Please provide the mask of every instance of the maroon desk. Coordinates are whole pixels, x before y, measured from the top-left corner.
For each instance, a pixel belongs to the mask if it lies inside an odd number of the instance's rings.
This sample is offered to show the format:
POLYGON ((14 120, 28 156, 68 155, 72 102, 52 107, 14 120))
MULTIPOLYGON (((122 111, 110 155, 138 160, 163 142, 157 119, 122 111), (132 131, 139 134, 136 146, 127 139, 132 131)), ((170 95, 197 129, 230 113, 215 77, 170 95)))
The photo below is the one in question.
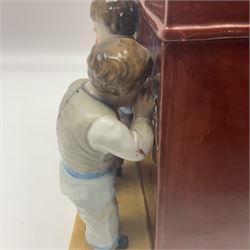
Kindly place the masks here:
POLYGON ((161 72, 161 82, 159 87, 158 124, 156 135, 156 164, 150 164, 142 163, 140 167, 141 176, 148 213, 149 225, 153 246, 157 249, 249 249, 249 116, 249 91, 248 87, 249 61, 248 33, 249 29, 248 18, 248 2, 234 1, 150 1, 141 0, 141 19, 139 41, 151 50, 156 66, 153 73, 161 72))

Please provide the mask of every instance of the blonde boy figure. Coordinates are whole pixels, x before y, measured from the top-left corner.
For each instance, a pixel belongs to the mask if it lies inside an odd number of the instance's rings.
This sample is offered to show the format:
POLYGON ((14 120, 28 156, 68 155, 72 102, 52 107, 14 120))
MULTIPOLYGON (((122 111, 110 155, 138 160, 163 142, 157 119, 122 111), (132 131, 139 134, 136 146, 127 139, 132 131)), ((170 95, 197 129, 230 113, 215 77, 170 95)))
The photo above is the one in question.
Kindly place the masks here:
POLYGON ((88 58, 88 69, 89 79, 75 81, 68 89, 61 102, 57 122, 57 130, 58 142, 62 160, 60 166, 60 182, 62 192, 76 205, 79 215, 86 225, 85 237, 91 248, 97 250, 126 249, 128 245, 128 239, 126 235, 120 235, 119 228, 118 210, 115 196, 114 181, 114 160, 116 156, 132 161, 139 161, 144 159, 146 154, 150 152, 153 142, 153 133, 149 118, 153 109, 154 103, 153 97, 140 94, 141 90, 146 79, 150 74, 152 66, 152 61, 147 50, 134 40, 126 38, 109 39, 94 46, 88 58), (116 112, 118 106, 134 105, 134 118, 130 129, 119 121, 116 112))
MULTIPOLYGON (((94 30, 96 34, 96 42, 100 42, 112 38, 120 38, 124 37, 135 38, 138 24, 138 5, 137 1, 133 0, 92 0, 90 10, 90 15, 94 24, 94 30)), ((118 107, 118 112, 120 120, 123 123, 128 127, 131 125, 133 117, 133 112, 131 106, 127 106, 123 107, 118 107)), ((116 157, 116 176, 121 177, 122 175, 122 171, 123 159, 116 157)))

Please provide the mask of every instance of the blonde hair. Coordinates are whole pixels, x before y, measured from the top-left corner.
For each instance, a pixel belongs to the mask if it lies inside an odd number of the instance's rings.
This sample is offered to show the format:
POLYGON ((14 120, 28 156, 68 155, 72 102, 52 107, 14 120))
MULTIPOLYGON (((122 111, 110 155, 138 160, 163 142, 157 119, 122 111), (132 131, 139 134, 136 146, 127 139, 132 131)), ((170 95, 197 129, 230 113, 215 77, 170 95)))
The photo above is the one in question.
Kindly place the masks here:
POLYGON ((122 35, 127 36, 133 36, 137 28, 138 20, 138 3, 134 0, 93 0, 91 4, 90 13, 92 20, 98 23, 102 23, 107 29, 110 34, 122 35))
POLYGON ((140 45, 139 43, 132 39, 126 38, 117 38, 115 39, 109 39, 94 45, 90 54, 87 60, 88 66, 88 74, 94 86, 101 92, 118 96, 122 96, 128 94, 133 89, 139 85, 142 85, 150 74, 152 69, 152 60, 147 49, 140 45))

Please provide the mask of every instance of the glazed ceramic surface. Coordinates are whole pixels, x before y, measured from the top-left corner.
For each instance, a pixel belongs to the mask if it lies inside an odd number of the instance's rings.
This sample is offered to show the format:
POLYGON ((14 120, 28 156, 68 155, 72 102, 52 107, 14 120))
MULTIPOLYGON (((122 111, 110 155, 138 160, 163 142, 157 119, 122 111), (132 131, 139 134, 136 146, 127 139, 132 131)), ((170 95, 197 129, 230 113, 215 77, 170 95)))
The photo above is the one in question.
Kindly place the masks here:
POLYGON ((156 66, 155 73, 161 72, 161 81, 158 90, 158 100, 156 140, 156 163, 141 165, 141 174, 148 214, 151 235, 153 244, 156 249, 245 249, 249 247, 249 117, 249 95, 248 78, 249 74, 248 13, 248 2, 214 1, 205 2, 197 1, 141 1, 141 7, 140 42, 149 48, 154 56, 156 66))

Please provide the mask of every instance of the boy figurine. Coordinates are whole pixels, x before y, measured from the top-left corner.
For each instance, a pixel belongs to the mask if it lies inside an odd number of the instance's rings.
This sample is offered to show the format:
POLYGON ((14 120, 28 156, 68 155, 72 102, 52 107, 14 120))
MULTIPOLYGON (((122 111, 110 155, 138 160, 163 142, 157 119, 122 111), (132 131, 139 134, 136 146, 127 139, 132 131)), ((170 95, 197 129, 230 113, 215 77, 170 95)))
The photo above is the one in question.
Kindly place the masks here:
POLYGON ((117 39, 109 39, 94 45, 88 59, 88 70, 89 80, 77 80, 69 87, 60 104, 57 122, 57 130, 58 142, 62 160, 60 166, 60 182, 62 191, 75 205, 81 218, 85 222, 86 228, 85 235, 88 243, 94 249, 126 249, 128 245, 128 239, 126 235, 120 235, 117 203, 115 197, 114 180, 115 176, 114 167, 114 160, 116 156, 132 161, 142 161, 150 151, 153 143, 153 133, 149 118, 154 106, 154 101, 153 97, 140 94, 145 81, 152 71, 152 60, 147 50, 134 40, 127 38, 119 38, 117 39), (134 118, 130 129, 119 121, 116 112, 118 106, 134 105, 134 118))
MULTIPOLYGON (((94 30, 96 34, 96 42, 100 42, 107 39, 114 38, 128 37, 132 38, 136 36, 136 32, 138 24, 138 5, 137 1, 133 0, 92 0, 90 11, 90 15, 94 23, 94 30)), ((131 106, 125 107, 118 107, 118 112, 120 120, 123 123, 128 127, 131 125, 133 117, 133 112, 131 106)), ((116 157, 116 176, 121 177, 122 175, 122 171, 123 159, 116 157)))
POLYGON ((95 30, 97 37, 97 42, 110 38, 124 37, 128 37, 132 38, 135 34, 137 29, 138 21, 138 5, 137 1, 133 0, 92 0, 90 11, 90 15, 94 23, 95 30))

